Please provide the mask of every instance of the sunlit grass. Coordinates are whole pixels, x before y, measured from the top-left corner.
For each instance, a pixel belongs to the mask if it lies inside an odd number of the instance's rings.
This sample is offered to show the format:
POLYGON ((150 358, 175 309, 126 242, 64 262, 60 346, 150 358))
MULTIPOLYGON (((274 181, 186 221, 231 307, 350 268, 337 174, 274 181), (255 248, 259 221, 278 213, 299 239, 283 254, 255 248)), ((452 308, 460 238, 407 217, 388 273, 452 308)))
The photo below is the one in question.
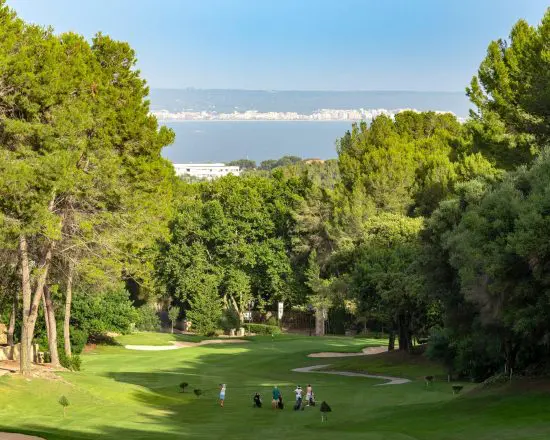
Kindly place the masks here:
MULTIPOLYGON (((467 384, 459 396, 454 395, 448 383, 439 379, 427 389, 422 376, 439 374, 438 366, 419 358, 374 356, 342 359, 311 359, 307 353, 325 351, 358 351, 367 345, 381 345, 379 340, 334 337, 320 338, 283 335, 251 338, 249 343, 237 345, 215 345, 158 352, 128 351, 121 346, 107 346, 83 355, 83 372, 61 374, 61 379, 53 381, 34 379, 30 381, 14 376, 0 377, 0 429, 30 433, 49 439, 215 439, 234 440, 247 438, 262 439, 330 439, 405 440, 550 439, 547 409, 550 404, 550 395, 538 387, 521 393, 496 391, 468 393, 474 384, 467 384), (331 363, 331 368, 369 370, 367 372, 412 377, 414 382, 404 385, 376 387, 380 380, 337 376, 318 373, 309 374, 292 372, 293 367, 331 363), (333 409, 326 423, 322 423, 318 407, 292 412, 293 390, 298 383, 304 387, 308 382, 313 385, 318 401, 326 400, 333 409), (269 395, 274 384, 279 386, 287 403, 285 411, 271 411, 269 395), (217 403, 219 383, 227 383, 227 404, 222 410, 217 403), (256 391, 262 393, 265 408, 252 409, 252 396, 256 391), (58 400, 61 395, 66 395, 70 402, 65 420, 58 400), (183 394, 179 384, 184 381, 190 384, 183 394), (193 392, 199 388, 203 394, 198 399, 193 392)), ((151 345, 176 340, 181 336, 147 333, 117 338, 120 343, 151 345)))

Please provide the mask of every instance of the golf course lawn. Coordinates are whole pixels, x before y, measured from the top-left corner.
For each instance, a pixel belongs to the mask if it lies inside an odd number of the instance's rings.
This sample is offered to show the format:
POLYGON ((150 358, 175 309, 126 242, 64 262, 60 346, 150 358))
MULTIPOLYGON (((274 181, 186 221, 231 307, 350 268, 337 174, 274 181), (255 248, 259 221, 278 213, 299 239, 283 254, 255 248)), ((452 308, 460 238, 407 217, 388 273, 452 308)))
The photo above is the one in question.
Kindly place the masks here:
POLYGON ((443 374, 441 368, 426 361, 407 360, 404 356, 388 357, 388 353, 354 358, 308 358, 307 353, 333 351, 359 351, 362 347, 380 345, 384 340, 330 337, 322 338, 290 336, 256 337, 243 344, 211 345, 166 351, 133 351, 125 349, 122 344, 162 345, 178 339, 171 335, 136 334, 119 338, 120 346, 101 346, 83 355, 83 368, 80 372, 60 374, 60 380, 33 379, 29 381, 13 374, 0 377, 0 431, 11 431, 37 435, 49 440, 60 439, 285 439, 344 440, 348 439, 393 440, 426 439, 471 440, 550 439, 550 394, 548 386, 521 387, 518 383, 501 388, 481 391, 466 383, 461 394, 453 395, 450 384, 439 379, 427 390, 422 376, 443 374), (374 386, 384 381, 359 377, 348 377, 317 373, 291 372, 293 368, 331 363, 330 369, 343 369, 413 378, 411 383, 400 385, 374 386), (293 390, 297 384, 304 386, 312 383, 318 402, 326 400, 333 410, 322 424, 319 406, 296 412, 292 411, 293 390), (280 386, 287 405, 283 412, 270 409, 270 392, 274 383, 280 386), (218 384, 227 383, 226 406, 221 408, 217 405, 218 384), (252 408, 252 395, 260 391, 264 401, 264 409, 252 408), (70 402, 65 419, 58 401, 63 394, 70 402), (190 384, 186 392, 181 394, 178 384, 184 381, 190 384), (201 389, 203 393, 198 399, 192 389, 201 389))

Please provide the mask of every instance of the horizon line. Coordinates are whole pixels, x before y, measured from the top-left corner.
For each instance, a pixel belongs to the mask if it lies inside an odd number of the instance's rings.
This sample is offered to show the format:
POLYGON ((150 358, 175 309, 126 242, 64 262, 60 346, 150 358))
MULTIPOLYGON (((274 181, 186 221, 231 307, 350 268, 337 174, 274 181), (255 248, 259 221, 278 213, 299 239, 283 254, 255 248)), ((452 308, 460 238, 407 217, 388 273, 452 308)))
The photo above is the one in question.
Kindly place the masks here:
POLYGON ((154 87, 149 85, 150 89, 171 91, 178 90, 178 91, 185 90, 210 91, 235 91, 258 92, 307 92, 320 93, 333 92, 350 93, 365 92, 388 93, 445 93, 454 94, 463 93, 466 97, 466 91, 436 90, 394 90, 382 89, 378 90, 370 89, 357 89, 333 90, 293 89, 257 89, 235 88, 211 88, 183 87, 179 88, 175 87, 154 87))

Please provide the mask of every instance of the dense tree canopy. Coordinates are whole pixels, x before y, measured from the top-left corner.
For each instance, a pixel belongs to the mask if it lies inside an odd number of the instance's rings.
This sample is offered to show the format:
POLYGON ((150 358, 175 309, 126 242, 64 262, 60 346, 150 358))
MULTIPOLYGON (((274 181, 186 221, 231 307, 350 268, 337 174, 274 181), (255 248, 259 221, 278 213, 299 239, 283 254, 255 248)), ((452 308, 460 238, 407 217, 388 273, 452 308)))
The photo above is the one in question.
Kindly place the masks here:
POLYGON ((510 169, 533 160, 543 146, 550 142, 550 59, 549 55, 550 33, 550 9, 548 9, 539 26, 531 26, 524 20, 518 21, 512 29, 509 41, 501 39, 491 42, 487 50, 487 55, 481 64, 477 75, 473 77, 467 92, 478 111, 472 113, 471 129, 474 134, 475 147, 501 168, 510 169))

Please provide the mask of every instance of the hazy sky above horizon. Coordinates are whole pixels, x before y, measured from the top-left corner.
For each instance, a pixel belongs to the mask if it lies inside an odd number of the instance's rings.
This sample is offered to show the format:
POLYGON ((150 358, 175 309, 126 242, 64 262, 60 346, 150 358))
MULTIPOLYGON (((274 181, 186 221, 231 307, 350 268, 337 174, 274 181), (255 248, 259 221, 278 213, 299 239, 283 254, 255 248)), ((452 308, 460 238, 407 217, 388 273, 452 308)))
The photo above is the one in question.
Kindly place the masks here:
POLYGON ((217 88, 293 90, 399 90, 462 91, 476 71, 490 41, 507 37, 513 24, 521 17, 534 25, 539 23, 549 3, 545 0, 251 0, 6 0, 24 20, 54 27, 56 32, 75 31, 89 38, 99 31, 129 42, 136 51, 141 69, 150 86, 162 88, 217 88))

